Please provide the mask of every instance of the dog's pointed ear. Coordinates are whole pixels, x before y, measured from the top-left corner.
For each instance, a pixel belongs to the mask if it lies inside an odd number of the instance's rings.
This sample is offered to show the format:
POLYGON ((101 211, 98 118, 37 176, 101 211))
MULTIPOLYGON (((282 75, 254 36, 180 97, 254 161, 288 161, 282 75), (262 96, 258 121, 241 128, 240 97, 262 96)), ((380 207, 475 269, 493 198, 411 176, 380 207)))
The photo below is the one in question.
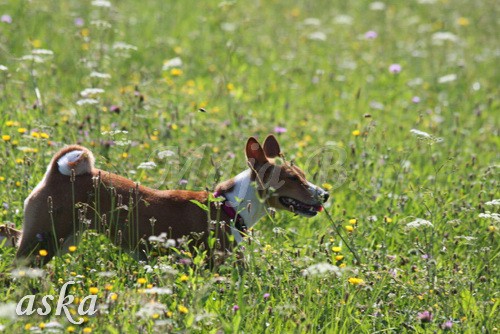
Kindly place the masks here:
POLYGON ((264 142, 263 147, 265 154, 268 158, 274 158, 280 156, 281 152, 279 144, 275 136, 271 134, 272 135, 268 135, 264 142))
POLYGON ((251 137, 247 140, 246 149, 246 154, 247 160, 252 167, 254 167, 257 165, 262 165, 268 162, 268 161, 265 154, 263 149, 259 142, 253 137, 251 137))

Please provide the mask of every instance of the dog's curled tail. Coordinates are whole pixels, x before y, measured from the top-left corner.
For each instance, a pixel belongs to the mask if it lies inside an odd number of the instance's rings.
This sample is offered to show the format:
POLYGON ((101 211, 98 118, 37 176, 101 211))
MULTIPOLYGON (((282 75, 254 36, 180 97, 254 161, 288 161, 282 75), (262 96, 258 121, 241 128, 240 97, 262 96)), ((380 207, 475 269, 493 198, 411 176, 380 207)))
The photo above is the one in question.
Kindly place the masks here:
POLYGON ((94 163, 95 159, 91 151, 86 148, 82 146, 76 145, 71 145, 64 148, 57 153, 55 155, 51 163, 49 168, 53 172, 57 170, 62 174, 68 176, 76 175, 91 174, 94 167, 94 163))

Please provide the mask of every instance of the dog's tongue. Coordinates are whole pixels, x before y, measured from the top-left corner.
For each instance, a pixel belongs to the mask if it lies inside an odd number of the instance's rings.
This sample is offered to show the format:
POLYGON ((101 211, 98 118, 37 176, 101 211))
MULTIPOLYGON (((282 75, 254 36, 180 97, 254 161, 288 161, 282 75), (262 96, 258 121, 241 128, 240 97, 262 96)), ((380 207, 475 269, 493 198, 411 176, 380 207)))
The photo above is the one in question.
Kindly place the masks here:
POLYGON ((322 212, 324 209, 324 207, 322 206, 317 206, 316 209, 318 212, 322 212))

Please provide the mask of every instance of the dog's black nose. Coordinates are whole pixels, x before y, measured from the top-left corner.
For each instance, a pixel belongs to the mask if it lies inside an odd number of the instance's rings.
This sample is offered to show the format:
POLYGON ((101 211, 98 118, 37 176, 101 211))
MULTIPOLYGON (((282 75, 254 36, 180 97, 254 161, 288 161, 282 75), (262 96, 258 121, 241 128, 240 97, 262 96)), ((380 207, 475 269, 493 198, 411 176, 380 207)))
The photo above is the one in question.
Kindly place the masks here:
POLYGON ((324 191, 324 193, 322 195, 323 202, 327 202, 330 196, 328 192, 324 191))

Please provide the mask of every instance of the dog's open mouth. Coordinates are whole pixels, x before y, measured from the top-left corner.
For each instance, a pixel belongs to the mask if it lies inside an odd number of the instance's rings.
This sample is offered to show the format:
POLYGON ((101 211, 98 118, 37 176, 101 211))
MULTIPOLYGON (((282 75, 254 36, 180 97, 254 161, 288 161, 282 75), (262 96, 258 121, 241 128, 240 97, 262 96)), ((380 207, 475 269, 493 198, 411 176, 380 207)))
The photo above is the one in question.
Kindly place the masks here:
POLYGON ((294 213, 310 217, 315 216, 319 212, 324 208, 320 205, 311 205, 289 197, 280 197, 279 199, 280 203, 294 213))

